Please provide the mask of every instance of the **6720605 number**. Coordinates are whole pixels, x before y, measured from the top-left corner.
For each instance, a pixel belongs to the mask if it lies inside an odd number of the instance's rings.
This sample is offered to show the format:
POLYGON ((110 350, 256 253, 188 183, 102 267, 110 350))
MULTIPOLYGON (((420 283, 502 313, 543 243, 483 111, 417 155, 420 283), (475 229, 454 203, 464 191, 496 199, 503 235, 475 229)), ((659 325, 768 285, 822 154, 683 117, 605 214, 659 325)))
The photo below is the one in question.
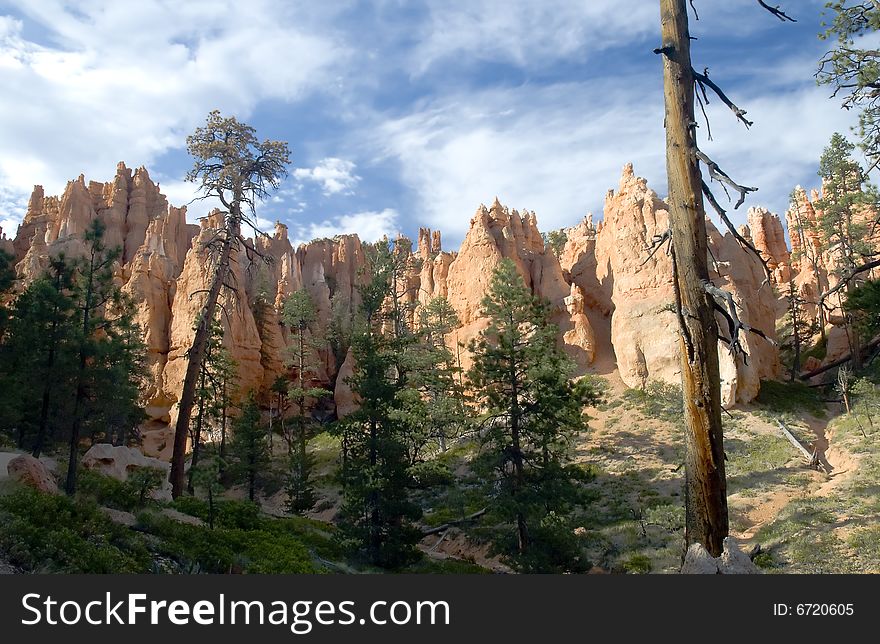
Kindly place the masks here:
POLYGON ((810 604, 797 604, 795 613, 800 616, 808 616, 812 615, 823 616, 850 615, 854 615, 854 607, 852 603, 844 604, 826 604, 812 603, 810 604))

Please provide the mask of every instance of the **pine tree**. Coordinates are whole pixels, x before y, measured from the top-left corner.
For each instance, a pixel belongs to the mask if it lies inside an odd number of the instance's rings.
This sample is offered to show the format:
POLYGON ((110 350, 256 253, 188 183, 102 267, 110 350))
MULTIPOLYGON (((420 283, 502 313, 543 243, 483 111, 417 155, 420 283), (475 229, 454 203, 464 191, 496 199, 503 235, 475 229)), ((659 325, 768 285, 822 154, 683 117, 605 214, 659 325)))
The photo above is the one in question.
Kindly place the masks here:
POLYGON ((14 258, 3 250, 0 250, 0 346, 2 346, 8 321, 9 312, 6 301, 10 298, 12 286, 15 280, 14 263, 14 258))
POLYGON ((93 380, 88 423, 93 443, 99 438, 117 445, 124 445, 134 437, 134 429, 146 418, 139 401, 147 380, 146 353, 143 330, 134 322, 134 305, 127 295, 118 290, 100 313, 102 319, 98 332, 100 340, 95 346, 96 353, 91 367, 93 380))
POLYGON ((231 471, 235 480, 247 486, 249 500, 254 502, 260 475, 269 467, 270 457, 266 433, 261 421, 261 414, 254 392, 250 392, 241 409, 241 414, 235 421, 229 450, 232 461, 231 471))
POLYGON ((75 343, 77 365, 74 379, 75 383, 69 440, 68 468, 65 488, 68 494, 74 494, 76 487, 79 443, 93 413, 99 407, 95 403, 99 396, 101 376, 104 367, 101 361, 109 331, 113 330, 113 321, 105 315, 108 307, 121 308, 125 306, 121 290, 114 282, 113 276, 114 266, 121 254, 121 248, 107 249, 103 240, 106 225, 99 219, 93 219, 85 233, 86 255, 76 264, 76 277, 72 291, 75 316, 77 320, 75 343))
POLYGON ((197 128, 187 139, 187 149, 195 160, 194 168, 186 175, 188 180, 198 183, 203 196, 217 198, 225 208, 223 225, 207 248, 215 258, 214 269, 188 357, 187 367, 180 398, 171 464, 172 495, 176 498, 185 490, 185 456, 190 421, 200 371, 221 291, 227 284, 235 251, 249 248, 242 235, 242 225, 256 226, 255 204, 268 196, 270 190, 277 188, 289 162, 289 150, 286 143, 278 141, 259 141, 253 128, 232 117, 224 118, 217 110, 210 112, 204 127, 197 128))
POLYGON ((790 381, 794 382, 801 369, 801 359, 803 348, 807 346, 815 334, 817 325, 806 318, 804 311, 805 302, 798 292, 795 280, 790 280, 788 291, 785 297, 787 304, 786 314, 783 319, 781 348, 789 350, 791 354, 790 381))
MULTIPOLYGON (((223 329, 221 323, 215 319, 210 328, 210 333, 205 350, 205 356, 201 366, 196 394, 196 416, 194 424, 190 428, 190 438, 192 445, 192 455, 188 475, 187 490, 190 494, 194 494, 194 480, 199 464, 204 436, 209 422, 218 420, 225 426, 225 411, 229 404, 228 398, 225 394, 225 379, 229 378, 225 371, 230 362, 227 349, 223 346, 223 329)), ((223 439, 221 434, 221 445, 223 439)))
MULTIPOLYGON (((462 372, 455 355, 447 344, 446 337, 461 325, 457 315, 445 297, 436 297, 427 302, 419 311, 419 349, 421 361, 414 375, 414 386, 419 395, 419 400, 422 404, 422 417, 425 428, 424 435, 425 442, 433 440, 442 453, 448 449, 448 441, 455 439, 463 432, 467 417, 462 372)), ((415 461, 418 451, 411 460, 415 461)))
POLYGON ((307 442, 314 423, 309 413, 309 406, 314 400, 332 394, 329 390, 311 385, 316 378, 319 358, 317 351, 320 345, 316 333, 317 309, 308 291, 301 289, 291 294, 284 304, 283 319, 289 329, 291 341, 289 366, 293 373, 293 381, 287 389, 286 394, 295 407, 296 413, 283 434, 288 447, 289 471, 287 486, 288 500, 288 511, 300 514, 314 506, 315 497, 311 479, 312 459, 307 450, 307 442))
MULTIPOLYGON (((819 174, 823 180, 822 198, 814 205, 822 211, 819 226, 823 241, 835 260, 833 271, 840 279, 848 279, 862 262, 862 258, 871 254, 872 250, 865 240, 869 233, 863 212, 871 200, 863 189, 865 175, 861 167, 852 157, 855 146, 846 140, 841 134, 834 133, 820 160, 819 174)), ((859 336, 853 329, 851 320, 847 319, 846 329, 854 367, 858 369, 861 364, 859 336)), ((851 294, 858 284, 856 280, 850 278, 845 288, 846 295, 851 294)), ((838 291, 839 303, 843 310, 842 292, 838 291)))
POLYGON ((407 488, 410 481, 405 436, 411 429, 401 413, 399 394, 407 385, 406 355, 411 337, 406 328, 406 307, 398 300, 400 276, 395 274, 401 267, 401 257, 395 254, 394 246, 386 241, 365 248, 369 273, 367 282, 359 288, 361 298, 360 317, 353 332, 352 343, 356 367, 350 382, 352 389, 361 399, 360 408, 340 422, 336 431, 341 435, 343 448, 343 467, 340 475, 344 488, 344 502, 340 515, 340 525, 350 545, 376 565, 393 568, 407 564, 417 556, 414 546, 421 533, 409 523, 420 516, 419 508, 408 499, 407 488))
POLYGON ((1 371, 4 382, 2 412, 4 425, 16 428, 16 441, 20 449, 28 447, 37 458, 57 433, 60 419, 69 417, 63 406, 72 397, 73 351, 73 303, 69 294, 73 284, 73 274, 71 264, 62 256, 51 259, 47 273, 31 282, 11 306, 7 332, 3 347, 4 365, 1 371), (27 443, 28 434, 33 434, 32 443, 27 443))
POLYGON ((490 325, 470 344, 474 362, 467 377, 482 411, 481 452, 474 467, 489 480, 494 514, 513 527, 509 547, 503 538, 500 545, 516 566, 524 570, 577 567, 585 563, 575 555, 557 557, 560 544, 566 542, 559 531, 561 519, 580 498, 578 481, 585 478, 583 470, 569 464, 571 439, 587 429, 584 407, 596 400, 596 393, 589 380, 571 381, 572 365, 557 345, 558 328, 549 322, 549 304, 531 295, 511 260, 503 260, 495 271, 481 310, 490 325))
MULTIPOLYGON (((794 262, 804 258, 809 264, 813 274, 816 278, 819 291, 823 292, 828 287, 827 276, 821 261, 821 254, 812 241, 814 237, 818 235, 818 230, 815 223, 802 215, 802 206, 800 192, 796 190, 790 194, 790 208, 794 221, 794 228, 788 232, 793 239, 798 238, 798 249, 792 253, 791 261, 794 262)), ((826 342, 826 312, 824 306, 817 302, 818 308, 818 325, 822 341, 826 342)))
POLYGON ((834 89, 833 96, 839 97, 845 109, 857 108, 859 112, 858 134, 861 138, 861 146, 874 167, 880 160, 880 96, 877 91, 880 81, 880 50, 870 44, 873 37, 880 28, 880 4, 875 0, 848 2, 844 0, 836 0, 825 3, 832 20, 823 23, 828 29, 819 37, 837 41, 834 47, 821 59, 816 76, 820 84, 831 85, 834 89))

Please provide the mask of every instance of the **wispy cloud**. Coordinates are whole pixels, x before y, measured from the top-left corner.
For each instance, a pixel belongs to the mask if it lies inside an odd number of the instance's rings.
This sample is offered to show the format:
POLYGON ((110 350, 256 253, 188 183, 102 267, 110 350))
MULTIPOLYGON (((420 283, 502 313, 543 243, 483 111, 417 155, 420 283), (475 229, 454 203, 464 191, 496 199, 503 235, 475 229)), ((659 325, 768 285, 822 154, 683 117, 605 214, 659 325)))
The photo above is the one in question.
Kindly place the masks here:
POLYGON ((456 57, 461 61, 501 61, 527 68, 540 67, 576 56, 587 57, 598 51, 640 38, 656 31, 659 23, 659 11, 656 2, 631 2, 624 8, 619 0, 591 0, 587 2, 573 2, 569 0, 552 0, 500 3, 495 0, 430 0, 427 4, 429 17, 418 26, 419 44, 410 60, 412 73, 422 73, 433 65, 456 57))
POLYGON ((3 135, 0 139, 0 174, 8 189, 25 194, 33 183, 43 183, 50 194, 62 190, 66 180, 83 172, 90 176, 103 176, 121 159, 133 164, 150 164, 169 149, 183 146, 184 138, 214 108, 246 118, 260 101, 271 99, 294 101, 316 90, 325 91, 335 73, 333 69, 346 55, 346 48, 330 34, 315 35, 306 20, 291 14, 285 5, 265 2, 199 2, 173 3, 145 0, 135 3, 71 3, 51 0, 37 3, 21 1, 11 3, 32 27, 25 31, 22 21, 5 17, 0 24, 0 83, 6 97, 0 104, 3 135), (296 64, 280 64, 279 56, 296 64))
POLYGON ((339 193, 351 193, 361 178, 354 173, 356 165, 351 161, 333 157, 321 159, 314 168, 297 168, 292 175, 301 182, 314 182, 320 185, 324 194, 329 196, 339 193))
POLYGON ((393 237, 398 230, 398 220, 399 214, 393 209, 386 208, 380 211, 366 211, 343 215, 332 219, 297 227, 294 244, 305 243, 314 239, 331 238, 337 235, 357 233, 362 241, 368 242, 377 241, 384 236, 393 237))

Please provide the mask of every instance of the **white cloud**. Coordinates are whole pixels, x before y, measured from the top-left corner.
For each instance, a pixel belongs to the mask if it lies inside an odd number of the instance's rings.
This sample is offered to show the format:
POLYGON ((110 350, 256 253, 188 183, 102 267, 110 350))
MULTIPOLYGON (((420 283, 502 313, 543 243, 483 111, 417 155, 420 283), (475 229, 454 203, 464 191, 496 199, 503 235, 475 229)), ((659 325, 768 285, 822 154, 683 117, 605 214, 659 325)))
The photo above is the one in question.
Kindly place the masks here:
POLYGON ((452 243, 462 240, 470 218, 479 203, 490 203, 496 195, 511 208, 535 210, 542 230, 575 224, 589 209, 600 210, 606 189, 616 185, 622 166, 629 160, 636 161, 636 170, 655 184, 664 177, 663 108, 657 80, 652 84, 648 78, 633 78, 632 83, 638 90, 607 83, 563 84, 547 87, 524 87, 454 96, 429 104, 413 114, 384 122, 368 145, 381 146, 388 156, 398 161, 403 180, 418 197, 419 222, 441 230, 452 243))
POLYGON ((326 80, 335 76, 334 67, 346 57, 346 48, 330 37, 315 35, 307 19, 298 13, 298 6, 261 0, 253 2, 202 2, 168 3, 151 0, 129 3, 110 2, 74 3, 52 0, 38 3, 22 1, 13 3, 35 28, 25 33, 21 23, 6 17, 0 19, 0 84, 5 92, 0 111, 3 134, 0 138, 0 177, 8 189, 25 195, 33 183, 43 183, 49 195, 61 191, 67 180, 83 173, 96 178, 112 173, 117 161, 125 160, 131 165, 152 164, 164 151, 183 146, 185 137, 214 108, 246 119, 257 104, 266 99, 295 100, 324 86, 326 80), (45 42, 34 42, 26 34, 45 30, 45 42))
POLYGON ((337 235, 357 233, 362 241, 367 242, 377 241, 384 236, 393 237, 398 230, 397 226, 398 214, 394 209, 387 208, 380 211, 367 211, 349 214, 298 228, 294 245, 321 238, 331 238, 337 235))
POLYGON ((501 3, 497 0, 431 0, 427 3, 429 16, 420 26, 418 33, 419 43, 411 59, 411 73, 422 73, 435 63, 457 56, 462 60, 471 59, 501 61, 532 68, 575 56, 588 57, 591 53, 653 34, 659 30, 659 10, 656 2, 637 2, 623 3, 618 0, 591 0, 587 2, 573 2, 569 0, 551 0, 501 3))
POLYGON ((351 161, 333 157, 323 158, 314 168, 298 168, 293 172, 294 177, 302 182, 308 181, 320 184, 325 195, 331 195, 339 193, 350 194, 361 178, 354 173, 356 165, 351 161))
MULTIPOLYGON (((441 229, 453 245, 462 239, 475 208, 497 196, 508 206, 535 210, 542 231, 575 224, 588 210, 600 215, 606 189, 616 188, 621 167, 629 160, 660 196, 666 193, 663 103, 660 74, 629 75, 625 83, 610 79, 538 87, 526 86, 443 97, 423 104, 406 116, 385 120, 365 145, 383 149, 385 154, 398 162, 403 181, 416 196, 420 223, 441 229)), ((793 73, 787 87, 760 83, 760 72, 754 85, 733 94, 738 103, 747 109, 755 125, 747 132, 718 100, 709 105, 714 141, 702 146, 736 180, 761 189, 746 202, 784 212, 791 189, 798 184, 815 185, 819 155, 834 131, 847 132, 855 117, 828 99, 826 89, 816 87, 811 76, 813 60, 805 57, 796 62, 780 61, 793 73)), ((745 208, 731 214, 736 223, 745 223, 745 208)))

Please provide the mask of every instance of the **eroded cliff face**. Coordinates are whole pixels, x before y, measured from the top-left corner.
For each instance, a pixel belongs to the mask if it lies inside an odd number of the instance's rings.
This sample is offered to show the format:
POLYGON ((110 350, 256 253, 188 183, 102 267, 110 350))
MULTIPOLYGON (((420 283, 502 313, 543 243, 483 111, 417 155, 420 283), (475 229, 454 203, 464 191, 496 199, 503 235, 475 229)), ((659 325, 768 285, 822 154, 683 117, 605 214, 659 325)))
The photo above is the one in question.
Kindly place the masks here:
MULTIPOLYGON (((463 324, 446 339, 452 347, 466 346, 487 324, 479 309, 495 268, 503 258, 511 259, 531 292, 550 301, 552 320, 560 326, 559 341, 582 372, 618 368, 625 383, 638 388, 655 379, 679 382, 677 326, 671 307, 673 300, 670 259, 662 249, 650 257, 647 248, 669 226, 666 205, 627 165, 617 190, 607 194, 604 221, 594 227, 591 216, 567 231, 568 240, 559 258, 544 244, 534 212, 511 210, 496 199, 490 207, 478 207, 459 252, 443 251, 440 232, 421 228, 410 273, 403 279, 402 294, 418 306, 435 297, 447 297, 463 324)), ((137 322, 144 328, 150 376, 144 399, 148 420, 142 428, 146 453, 168 458, 178 398, 186 368, 186 356, 211 275, 207 244, 222 224, 222 215, 214 213, 194 225, 186 223, 186 209, 171 207, 145 169, 130 170, 120 163, 114 179, 106 183, 70 181, 61 197, 50 197, 37 185, 14 241, 1 239, 15 256, 17 273, 23 283, 43 272, 50 256, 62 250, 72 256, 83 251, 81 235, 93 218, 106 223, 108 244, 122 249, 117 275, 137 306, 137 322)), ((221 296, 224 341, 238 366, 238 391, 241 396, 255 388, 266 402, 273 382, 287 373, 289 334, 282 319, 283 303, 292 292, 305 288, 315 301, 323 347, 315 383, 332 389, 338 416, 356 409, 357 400, 346 380, 356 366, 346 338, 361 301, 358 288, 365 279, 366 252, 357 235, 344 235, 292 247, 285 225, 279 223, 272 234, 256 237, 233 256, 230 280, 239 291, 221 296)), ((743 309, 743 321, 770 332, 774 327, 776 302, 770 288, 761 288, 763 273, 758 261, 740 248, 733 238, 709 227, 716 283, 732 293, 743 309)), ((757 392, 759 379, 774 376, 778 367, 775 348, 756 337, 744 338, 749 364, 730 358, 725 345, 720 347, 725 404, 750 400, 757 392)), ((774 273, 781 277, 789 264, 778 218, 757 209, 750 217, 752 239, 774 259, 774 273)), ((470 364, 467 349, 458 351, 465 369, 470 364)))
MULTIPOLYGON (((595 229, 589 219, 568 231, 568 239, 562 255, 563 267, 572 283, 581 288, 594 311, 610 319, 608 336, 597 341, 601 347, 605 342, 612 348, 621 379, 630 387, 644 387, 653 379, 679 384, 680 374, 677 321, 674 311, 674 293, 671 258, 659 241, 669 226, 668 207, 648 185, 645 179, 636 176, 630 164, 624 167, 618 189, 606 195, 603 222, 595 229)), ((716 285, 730 292, 743 308, 743 321, 774 336, 776 298, 769 284, 762 287, 763 269, 757 258, 742 249, 731 234, 721 235, 708 219, 711 276, 716 285)), ((757 394, 760 379, 774 377, 778 369, 778 352, 773 344, 755 336, 742 339, 749 357, 733 359, 725 343, 719 342, 722 382, 722 398, 725 405, 751 401, 757 394)))
MULTIPOLYGON (((480 206, 471 220, 469 230, 459 251, 449 266, 446 281, 447 299, 456 311, 462 326, 455 334, 455 340, 465 345, 486 327, 486 320, 482 317, 480 303, 487 292, 493 271, 503 259, 511 259, 531 293, 550 301, 552 321, 560 326, 560 338, 567 352, 583 367, 593 362, 595 348, 592 329, 584 313, 584 295, 579 291, 572 292, 570 284, 565 280, 559 260, 544 244, 534 212, 510 210, 496 199, 491 207, 480 206)), ((465 351, 462 355, 462 364, 466 369, 469 364, 469 357, 465 351)))

